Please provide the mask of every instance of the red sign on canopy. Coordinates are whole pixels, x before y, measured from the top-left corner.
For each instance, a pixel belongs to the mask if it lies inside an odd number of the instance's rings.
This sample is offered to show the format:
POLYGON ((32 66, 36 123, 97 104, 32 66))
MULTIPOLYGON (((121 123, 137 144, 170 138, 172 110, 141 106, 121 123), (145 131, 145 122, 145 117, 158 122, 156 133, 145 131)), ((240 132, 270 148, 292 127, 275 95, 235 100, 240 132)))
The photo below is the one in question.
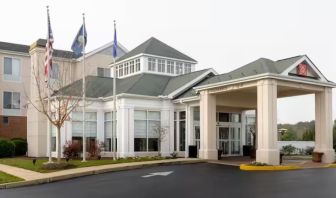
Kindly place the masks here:
POLYGON ((297 74, 303 76, 307 76, 308 68, 306 64, 302 63, 300 63, 297 67, 297 74))

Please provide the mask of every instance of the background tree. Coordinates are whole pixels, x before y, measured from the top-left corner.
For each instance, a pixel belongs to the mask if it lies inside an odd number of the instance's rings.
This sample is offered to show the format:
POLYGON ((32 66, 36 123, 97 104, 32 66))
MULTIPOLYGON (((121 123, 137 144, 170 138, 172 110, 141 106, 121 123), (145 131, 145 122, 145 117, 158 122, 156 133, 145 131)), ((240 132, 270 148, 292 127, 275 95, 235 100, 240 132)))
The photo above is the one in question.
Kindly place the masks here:
POLYGON ((159 125, 158 125, 153 128, 155 129, 153 129, 156 134, 157 134, 158 138, 158 156, 161 156, 161 147, 162 141, 163 143, 168 132, 168 127, 162 127, 159 125))
MULTIPOLYGON (((68 90, 62 88, 70 82, 70 72, 66 71, 68 70, 63 64, 62 67, 55 65, 49 75, 53 76, 46 83, 46 78, 43 71, 42 73, 39 68, 35 68, 33 64, 32 69, 33 78, 35 87, 31 89, 35 89, 36 93, 35 97, 30 96, 30 97, 26 94, 29 104, 33 106, 36 110, 44 115, 50 123, 52 125, 57 129, 56 141, 57 143, 57 163, 61 163, 61 129, 64 124, 66 120, 70 119, 69 114, 79 106, 80 97, 80 93, 72 93, 68 90), (48 106, 48 91, 50 94, 50 109, 48 106)), ((51 131, 45 130, 49 133, 51 131)))
POLYGON ((307 130, 303 133, 302 140, 305 141, 314 141, 315 139, 315 130, 313 129, 309 129, 307 130))
POLYGON ((297 136, 293 129, 292 128, 288 128, 288 130, 282 135, 281 140, 284 141, 293 141, 297 140, 297 136))

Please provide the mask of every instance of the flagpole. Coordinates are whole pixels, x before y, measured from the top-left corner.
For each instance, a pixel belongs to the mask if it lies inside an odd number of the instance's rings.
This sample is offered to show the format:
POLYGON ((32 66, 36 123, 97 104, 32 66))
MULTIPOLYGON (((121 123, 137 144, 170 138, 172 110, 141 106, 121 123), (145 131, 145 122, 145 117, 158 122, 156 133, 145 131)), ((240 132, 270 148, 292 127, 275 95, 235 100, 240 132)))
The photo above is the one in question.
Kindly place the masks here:
MULTIPOLYGON (((117 122, 116 118, 117 114, 116 116, 116 73, 115 58, 113 54, 112 58, 113 56, 113 129, 112 133, 113 145, 113 157, 115 161, 117 159, 116 152, 116 120, 117 122), (115 132, 115 136, 114 134, 115 132)), ((116 34, 116 23, 114 19, 114 34, 116 34)), ((116 36, 114 36, 114 39, 116 39, 116 36)), ((114 43, 117 41, 113 41, 114 43)))
MULTIPOLYGON (((52 135, 51 124, 49 118, 47 124, 48 143, 49 147, 48 152, 48 162, 51 163, 52 163, 52 158, 51 151, 52 153, 51 142, 52 135)), ((48 109, 48 114, 50 115, 51 110, 50 105, 50 86, 49 88, 50 84, 49 82, 50 78, 49 72, 50 70, 50 65, 48 65, 48 71, 47 76, 48 74, 47 81, 47 93, 48 97, 47 101, 48 109)), ((50 38, 49 31, 49 6, 45 6, 47 7, 48 25, 48 32, 47 41, 48 43, 50 38)))
POLYGON ((83 47, 82 56, 83 54, 83 84, 82 88, 83 94, 83 121, 82 119, 83 127, 82 135, 83 143, 83 157, 82 162, 86 162, 86 144, 85 127, 85 94, 86 96, 85 91, 86 91, 85 88, 85 13, 83 13, 83 47))

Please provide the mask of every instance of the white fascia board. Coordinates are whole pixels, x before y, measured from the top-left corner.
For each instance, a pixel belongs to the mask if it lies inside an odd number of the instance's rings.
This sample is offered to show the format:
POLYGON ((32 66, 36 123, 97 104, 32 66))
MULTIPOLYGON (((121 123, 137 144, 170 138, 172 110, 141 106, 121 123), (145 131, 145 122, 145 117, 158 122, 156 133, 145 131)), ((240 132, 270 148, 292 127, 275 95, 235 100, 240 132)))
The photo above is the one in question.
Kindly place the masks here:
POLYGON ((130 57, 119 62, 118 63, 118 59, 115 60, 115 63, 111 63, 107 66, 112 67, 115 65, 118 65, 133 59, 138 58, 142 56, 141 54, 137 54, 137 55, 130 57))
POLYGON ((169 94, 168 97, 168 98, 172 99, 173 98, 177 95, 183 91, 184 91, 192 86, 197 83, 204 79, 205 77, 211 73, 214 73, 214 71, 211 67, 211 69, 207 69, 209 70, 205 72, 193 80, 176 90, 169 94))
POLYGON ((184 98, 173 100, 172 102, 175 104, 179 103, 192 102, 200 100, 200 96, 193 96, 191 97, 184 98))
MULTIPOLYGON (((147 96, 143 95, 133 94, 121 93, 123 94, 119 94, 115 97, 117 97, 117 99, 124 98, 132 98, 147 99, 161 99, 157 96, 147 96)), ((113 96, 109 96, 109 97, 102 98, 103 101, 108 101, 113 100, 113 96)))
MULTIPOLYGON (((86 54, 85 53, 85 58, 87 58, 95 54, 100 52, 100 51, 104 50, 109 47, 113 46, 113 41, 110 42, 98 48, 93 50, 90 52, 86 54)), ((118 47, 120 48, 127 53, 128 51, 123 45, 118 42, 117 43, 118 47)), ((83 56, 80 57, 75 60, 80 61, 83 59, 83 56)), ((111 53, 112 55, 112 52, 111 53)))
POLYGON ((309 65, 313 70, 321 79, 322 81, 327 82, 329 81, 325 78, 325 77, 317 68, 312 62, 305 54, 304 56, 297 61, 281 73, 281 75, 288 75, 289 72, 296 68, 298 64, 302 63, 304 61, 308 62, 309 65))
POLYGON ((187 60, 179 59, 168 57, 161 56, 149 54, 143 53, 140 54, 148 57, 153 57, 157 58, 166 59, 177 61, 186 62, 194 64, 197 64, 197 61, 193 61, 187 60))
POLYGON ((309 79, 307 78, 303 79, 299 77, 290 76, 286 76, 279 74, 267 73, 263 73, 265 74, 261 74, 253 76, 241 78, 223 82, 214 83, 212 84, 195 87, 196 92, 203 90, 225 86, 234 84, 247 82, 264 79, 270 78, 280 80, 295 82, 306 84, 321 86, 334 88, 336 87, 336 83, 330 82, 318 82, 315 80, 309 79))

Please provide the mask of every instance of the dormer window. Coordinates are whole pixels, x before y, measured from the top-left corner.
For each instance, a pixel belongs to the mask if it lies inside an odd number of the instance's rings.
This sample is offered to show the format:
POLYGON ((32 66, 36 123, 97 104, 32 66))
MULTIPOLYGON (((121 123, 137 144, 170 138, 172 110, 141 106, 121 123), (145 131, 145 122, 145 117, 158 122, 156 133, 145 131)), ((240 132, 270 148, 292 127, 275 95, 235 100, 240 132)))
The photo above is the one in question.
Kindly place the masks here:
POLYGON ((130 61, 130 75, 132 72, 133 74, 135 70, 133 69, 135 69, 134 66, 134 61, 130 61))
POLYGON ((163 59, 158 59, 158 72, 160 72, 164 73, 165 71, 165 60, 163 59))
POLYGON ((174 74, 174 61, 168 60, 167 61, 167 72, 171 74, 174 74))
POLYGON ((155 71, 156 69, 156 59, 152 58, 148 58, 148 70, 151 71, 155 71))
POLYGON ((183 63, 181 62, 176 62, 176 74, 179 74, 177 75, 182 74, 183 74, 183 63))
POLYGON ((190 73, 191 73, 191 64, 189 63, 185 63, 184 72, 185 74, 190 73))

